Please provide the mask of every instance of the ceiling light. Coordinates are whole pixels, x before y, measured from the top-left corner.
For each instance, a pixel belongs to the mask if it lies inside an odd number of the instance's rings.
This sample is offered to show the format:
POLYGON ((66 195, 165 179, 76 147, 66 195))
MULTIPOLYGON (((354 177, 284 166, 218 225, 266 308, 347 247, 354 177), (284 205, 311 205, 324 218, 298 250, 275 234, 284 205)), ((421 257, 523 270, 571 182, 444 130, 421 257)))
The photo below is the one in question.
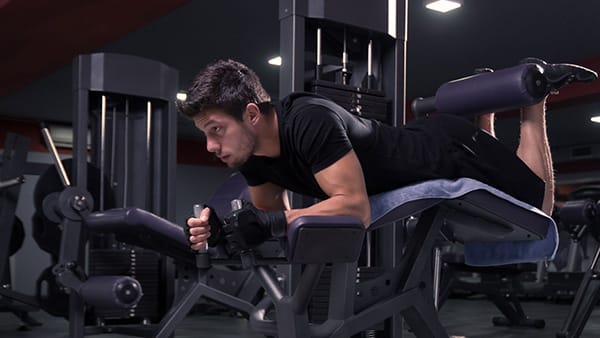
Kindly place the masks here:
POLYGON ((178 92, 176 95, 177 100, 182 101, 186 101, 187 98, 187 94, 183 92, 178 92))
POLYGON ((269 64, 277 66, 281 66, 282 62, 282 60, 281 56, 277 56, 270 59, 268 61, 269 64))
POLYGON ((600 115, 595 115, 597 116, 593 116, 589 119, 593 122, 596 123, 600 123, 600 115))
POLYGON ((425 0, 425 4, 426 8, 440 12, 445 13, 452 10, 456 9, 462 6, 462 0, 425 0))

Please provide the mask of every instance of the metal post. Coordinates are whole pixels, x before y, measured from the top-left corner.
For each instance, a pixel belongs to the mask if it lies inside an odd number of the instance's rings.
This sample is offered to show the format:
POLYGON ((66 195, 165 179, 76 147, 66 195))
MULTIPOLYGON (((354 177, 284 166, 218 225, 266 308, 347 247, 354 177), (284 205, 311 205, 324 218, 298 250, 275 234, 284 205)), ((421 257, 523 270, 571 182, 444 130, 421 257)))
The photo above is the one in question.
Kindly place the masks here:
POLYGON ((128 142, 129 136, 129 99, 125 97, 125 109, 124 132, 124 139, 123 143, 124 147, 124 167, 123 172, 124 170, 123 179, 123 207, 127 207, 128 173, 129 159, 128 161, 129 155, 128 153, 129 149, 129 140, 128 142))
POLYGON ((304 61, 305 41, 304 37, 305 31, 305 17, 308 5, 305 1, 285 0, 280 0, 279 5, 280 29, 280 53, 282 57, 282 64, 280 68, 279 95, 282 98, 295 91, 303 90, 304 82, 303 76, 304 72, 304 61))
POLYGON ((116 107, 113 107, 112 115, 112 119, 111 142, 111 156, 110 175, 109 179, 111 188, 114 188, 115 180, 114 173, 115 175, 115 166, 116 138, 116 107))
POLYGON ((433 283, 433 295, 434 305, 437 311, 439 300, 439 293, 441 274, 442 265, 441 258, 441 250, 437 245, 434 249, 434 260, 433 283))
POLYGON ((373 73, 373 40, 370 39, 368 44, 367 55, 367 70, 366 85, 367 89, 376 89, 375 86, 375 81, 373 73))
MULTIPOLYGON (((87 159, 88 151, 87 147, 88 141, 89 102, 90 96, 90 92, 85 88, 78 86, 74 95, 75 107, 73 119, 73 167, 72 173, 75 186, 83 189, 87 189, 87 159)), ((91 61, 89 58, 79 57, 74 65, 73 74, 76 78, 77 83, 85 83, 92 75, 90 71, 90 65, 91 61)))
POLYGON ((60 179, 64 186, 67 187, 71 186, 71 183, 67 174, 61 161, 55 145, 48 129, 45 125, 42 129, 42 134, 47 147, 51 153, 53 161, 57 170, 60 179))
POLYGON ((321 78, 322 64, 322 51, 321 28, 317 28, 317 35, 316 56, 316 65, 315 76, 315 80, 319 80, 321 78))
POLYGON ((106 139, 106 118, 107 100, 106 95, 102 95, 101 100, 101 106, 100 129, 100 161, 99 165, 100 173, 100 187, 99 199, 100 197, 99 206, 99 210, 102 211, 104 210, 104 205, 105 193, 104 189, 105 179, 105 161, 106 151, 105 147, 106 139))
POLYGON ((348 63, 347 42, 347 33, 346 28, 344 28, 343 33, 343 43, 342 62, 341 79, 341 83, 344 85, 348 85, 348 63))
MULTIPOLYGON (((406 60, 408 28, 408 0, 390 0, 388 3, 389 31, 396 39, 394 63, 394 78, 392 90, 394 95, 392 107, 392 120, 391 122, 393 126, 404 125, 406 122, 406 115, 405 111, 406 103, 406 60), (401 19, 402 21, 399 25, 397 19, 401 19)), ((390 320, 386 320, 386 326, 391 337, 403 337, 403 319, 401 315, 394 315, 390 320)), ((394 262, 401 254, 401 250, 395 242, 392 246, 393 250, 394 262)), ((396 229, 398 228, 394 225, 390 239, 397 239, 396 229)))
POLYGON ((579 241, 580 240, 576 238, 572 238, 569 245, 567 262, 566 271, 569 272, 575 272, 581 270, 581 260, 579 259, 579 255, 581 248, 579 241))
POLYGON ((146 115, 146 164, 146 174, 147 178, 146 183, 147 186, 146 191, 146 210, 153 210, 152 201, 153 184, 152 175, 152 164, 151 141, 152 119, 152 102, 148 99, 146 107, 147 108, 146 115))
MULTIPOLYGON (((304 88, 304 78, 305 26, 305 19, 308 9, 308 5, 306 1, 289 0, 279 0, 279 7, 280 29, 280 53, 282 57, 282 64, 280 68, 279 97, 282 98, 296 91, 302 91, 304 88)), ((276 267, 282 275, 282 282, 285 286, 284 288, 289 295, 296 287, 297 281, 301 271, 301 266, 293 264, 276 267)), ((305 205, 302 195, 292 194, 291 202, 294 207, 305 205)))

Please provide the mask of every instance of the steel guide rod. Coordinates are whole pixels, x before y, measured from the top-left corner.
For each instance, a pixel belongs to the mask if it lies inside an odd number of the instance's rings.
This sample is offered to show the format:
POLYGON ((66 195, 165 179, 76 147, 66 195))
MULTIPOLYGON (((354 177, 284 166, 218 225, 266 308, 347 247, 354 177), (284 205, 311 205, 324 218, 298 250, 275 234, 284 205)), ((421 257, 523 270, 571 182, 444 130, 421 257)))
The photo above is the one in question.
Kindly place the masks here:
POLYGON ((372 76, 372 45, 373 41, 371 40, 370 39, 368 44, 367 63, 367 74, 368 76, 372 76))
POLYGON ((127 203, 128 177, 128 167, 129 163, 128 158, 129 144, 128 140, 129 124, 129 100, 127 97, 125 100, 125 106, 124 137, 124 164, 123 195, 123 207, 127 207, 127 203))
POLYGON ((321 51, 322 45, 321 34, 322 32, 320 27, 318 29, 317 27, 317 32, 316 59, 315 79, 318 80, 321 78, 322 66, 322 49, 321 51))
POLYGON ((321 51, 322 45, 321 36, 322 32, 320 27, 318 28, 317 29, 317 37, 316 56, 316 60, 317 66, 321 66, 322 64, 322 49, 321 51))
POLYGON ((109 181, 110 179, 110 184, 111 188, 114 188, 116 182, 115 181, 115 176, 114 178, 115 170, 115 166, 116 138, 116 107, 113 107, 112 115, 112 119, 111 142, 111 155, 110 174, 109 181))
POLYGON ((347 84, 348 68, 347 70, 348 63, 347 42, 346 28, 344 28, 343 37, 343 44, 342 61, 341 80, 343 85, 347 85, 348 83, 347 84))
POLYGON ((107 99, 106 95, 102 95, 101 101, 100 136, 100 191, 99 198, 100 196, 99 207, 99 211, 104 211, 104 199, 105 193, 104 189, 105 179, 105 161, 106 151, 105 147, 106 139, 106 119, 107 99))
POLYGON ((151 159, 151 144, 152 106, 152 102, 148 99, 146 106, 147 109, 146 114, 146 163, 147 177, 146 206, 148 210, 152 210, 152 201, 151 197, 152 187, 152 177, 151 166, 152 168, 151 159))

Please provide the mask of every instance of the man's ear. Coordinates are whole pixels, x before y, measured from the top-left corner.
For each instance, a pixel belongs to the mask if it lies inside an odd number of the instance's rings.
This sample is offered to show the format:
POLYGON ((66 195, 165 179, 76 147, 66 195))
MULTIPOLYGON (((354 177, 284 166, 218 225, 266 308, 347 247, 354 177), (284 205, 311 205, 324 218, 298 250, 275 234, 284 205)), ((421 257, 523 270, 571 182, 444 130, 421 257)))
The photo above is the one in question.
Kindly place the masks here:
POLYGON ((244 119, 246 120, 253 125, 257 123, 260 119, 262 117, 261 114, 259 107, 254 103, 248 103, 244 112, 244 119))

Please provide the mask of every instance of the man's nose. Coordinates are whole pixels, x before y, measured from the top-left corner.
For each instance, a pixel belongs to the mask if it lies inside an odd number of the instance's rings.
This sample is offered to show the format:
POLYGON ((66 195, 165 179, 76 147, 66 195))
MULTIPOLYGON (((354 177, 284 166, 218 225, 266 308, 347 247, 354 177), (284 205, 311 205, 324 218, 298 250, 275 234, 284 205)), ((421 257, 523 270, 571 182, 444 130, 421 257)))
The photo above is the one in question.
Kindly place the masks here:
POLYGON ((220 145, 216 142, 210 138, 207 138, 206 144, 207 143, 206 147, 208 152, 212 153, 216 153, 219 149, 220 145))

